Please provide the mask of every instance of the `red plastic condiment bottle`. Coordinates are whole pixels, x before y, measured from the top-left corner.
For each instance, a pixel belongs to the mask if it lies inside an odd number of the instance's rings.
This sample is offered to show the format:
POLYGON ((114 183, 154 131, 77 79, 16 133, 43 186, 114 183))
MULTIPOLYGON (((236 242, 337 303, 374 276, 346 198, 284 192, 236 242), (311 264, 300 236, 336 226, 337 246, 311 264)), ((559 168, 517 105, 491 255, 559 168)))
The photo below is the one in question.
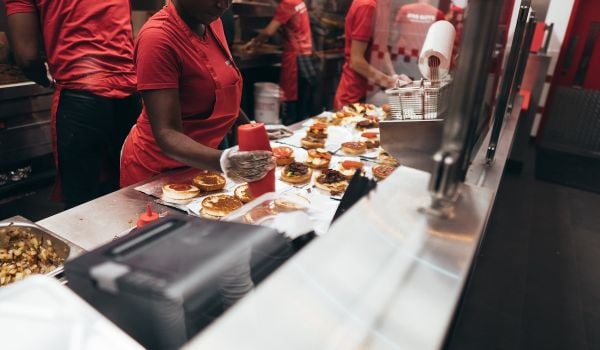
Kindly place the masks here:
POLYGON ((140 228, 150 223, 159 219, 159 215, 158 213, 153 211, 151 203, 147 203, 147 207, 145 212, 140 215, 136 225, 137 228, 140 228))
MULTIPOLYGON (((246 151, 263 150, 272 151, 267 133, 263 123, 250 123, 238 127, 238 143, 240 151, 246 151)), ((275 170, 273 169, 262 179, 254 182, 250 182, 249 185, 250 194, 255 198, 259 197, 262 194, 275 191, 275 170)))

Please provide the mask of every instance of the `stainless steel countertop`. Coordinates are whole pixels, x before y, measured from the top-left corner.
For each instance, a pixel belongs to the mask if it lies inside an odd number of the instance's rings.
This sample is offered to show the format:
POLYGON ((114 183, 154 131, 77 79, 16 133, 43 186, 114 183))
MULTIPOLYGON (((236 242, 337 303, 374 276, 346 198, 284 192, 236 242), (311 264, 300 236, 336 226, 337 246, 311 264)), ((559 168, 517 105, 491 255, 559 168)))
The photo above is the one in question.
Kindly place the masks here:
POLYGON ((430 174, 406 167, 399 168, 370 195, 362 199, 333 225, 328 233, 304 249, 225 315, 188 343, 186 349, 440 349, 443 345, 488 220, 514 136, 520 105, 518 100, 512 114, 506 121, 499 144, 495 163, 488 165, 483 164, 488 143, 484 141, 460 190, 461 195, 456 205, 452 221, 422 213, 419 208, 426 207, 430 200, 427 186, 430 174))
MULTIPOLYGON (((147 202, 153 202, 153 198, 133 189, 138 185, 133 185, 47 218, 36 222, 41 226, 89 251, 113 240, 116 236, 134 227, 140 214, 145 211, 147 202)), ((176 210, 154 203, 153 208, 160 213, 167 212, 174 212, 176 210)))

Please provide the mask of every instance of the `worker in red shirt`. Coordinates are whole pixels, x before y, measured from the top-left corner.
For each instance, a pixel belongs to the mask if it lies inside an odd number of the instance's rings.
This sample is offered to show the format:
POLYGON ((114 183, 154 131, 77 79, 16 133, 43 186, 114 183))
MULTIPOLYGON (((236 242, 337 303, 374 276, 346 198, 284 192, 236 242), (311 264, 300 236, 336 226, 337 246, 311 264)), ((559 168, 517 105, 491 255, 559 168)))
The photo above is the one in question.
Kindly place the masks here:
POLYGON ((317 66, 313 60, 313 55, 312 37, 309 16, 306 5, 303 0, 280 0, 272 21, 262 31, 245 46, 246 50, 251 51, 261 45, 270 37, 281 30, 283 46, 280 81, 280 86, 283 92, 284 110, 283 123, 288 125, 306 118, 312 113, 314 87, 317 83, 317 66))
POLYGON ((261 179, 275 166, 271 152, 264 151, 240 152, 235 147, 222 151, 217 149, 222 140, 235 123, 244 123, 248 121, 240 109, 242 89, 242 78, 228 48, 220 17, 231 4, 231 0, 172 0, 145 23, 136 40, 134 57, 138 81, 138 89, 142 94, 144 109, 125 141, 121 163, 121 185, 126 186, 148 179, 153 176, 172 169, 189 166, 201 169, 225 171, 226 175, 249 181, 261 179))
POLYGON ((41 85, 55 88, 52 109, 52 122, 54 153, 59 175, 58 181, 62 186, 62 197, 67 208, 80 204, 112 191, 118 189, 119 153, 123 142, 141 109, 141 101, 136 92, 136 80, 133 62, 133 42, 129 0, 63 0, 57 1, 21 0, 4 0, 7 9, 9 34, 16 61, 28 78, 41 85), (44 53, 40 51, 39 38, 43 38, 44 53))
POLYGON ((348 104, 358 102, 364 102, 367 91, 367 87, 369 83, 376 85, 382 88, 388 88, 394 86, 398 78, 406 78, 396 76, 395 73, 387 74, 375 68, 369 63, 368 58, 371 54, 371 49, 372 43, 376 9, 376 0, 353 0, 345 19, 345 61, 334 101, 334 108, 339 109, 348 104))
POLYGON ((430 4, 430 0, 419 0, 415 3, 409 4, 401 6, 398 10, 395 19, 396 26, 394 30, 397 35, 395 46, 392 50, 404 54, 405 58, 410 58, 399 62, 396 66, 397 71, 405 73, 413 79, 416 79, 420 77, 417 61, 428 31, 430 26, 437 21, 445 18, 444 13, 430 4))

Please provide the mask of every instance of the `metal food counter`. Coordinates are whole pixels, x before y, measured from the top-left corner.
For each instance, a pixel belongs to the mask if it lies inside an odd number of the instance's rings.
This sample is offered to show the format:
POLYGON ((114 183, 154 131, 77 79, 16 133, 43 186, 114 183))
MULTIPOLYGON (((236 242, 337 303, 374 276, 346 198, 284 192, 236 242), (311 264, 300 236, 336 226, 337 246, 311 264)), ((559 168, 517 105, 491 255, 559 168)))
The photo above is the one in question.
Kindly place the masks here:
MULTIPOLYGON (((428 206, 430 197, 426 187, 430 177, 428 173, 402 166, 368 196, 362 199, 335 223, 327 234, 317 239, 293 257, 254 291, 186 345, 188 349, 214 348, 225 349, 247 348, 286 349, 335 348, 392 349, 400 348, 419 349, 436 349, 441 347, 451 324, 491 210, 507 157, 510 151, 520 108, 518 102, 503 129, 495 163, 485 166, 485 147, 481 147, 467 175, 466 183, 460 186, 461 197, 453 214, 459 220, 448 220, 423 213, 421 209, 428 206)), ((135 190, 131 186, 43 220, 37 223, 88 251, 112 240, 135 225, 138 216, 152 198, 135 190)), ((170 208, 154 204, 158 212, 174 212, 170 208)))

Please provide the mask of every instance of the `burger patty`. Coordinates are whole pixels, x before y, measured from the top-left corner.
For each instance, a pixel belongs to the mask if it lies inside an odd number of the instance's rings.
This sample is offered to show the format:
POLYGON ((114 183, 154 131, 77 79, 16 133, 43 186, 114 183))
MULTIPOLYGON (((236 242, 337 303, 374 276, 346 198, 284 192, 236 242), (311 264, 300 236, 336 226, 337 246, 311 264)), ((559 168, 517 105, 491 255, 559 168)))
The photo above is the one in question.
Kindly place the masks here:
POLYGON ((330 169, 328 169, 322 173, 317 179, 318 182, 322 184, 330 184, 339 182, 347 180, 346 179, 346 177, 340 172, 336 170, 330 169))
POLYGON ((307 174, 308 172, 308 166, 302 163, 294 162, 293 162, 286 167, 286 172, 290 172, 294 174, 303 175, 307 174))

